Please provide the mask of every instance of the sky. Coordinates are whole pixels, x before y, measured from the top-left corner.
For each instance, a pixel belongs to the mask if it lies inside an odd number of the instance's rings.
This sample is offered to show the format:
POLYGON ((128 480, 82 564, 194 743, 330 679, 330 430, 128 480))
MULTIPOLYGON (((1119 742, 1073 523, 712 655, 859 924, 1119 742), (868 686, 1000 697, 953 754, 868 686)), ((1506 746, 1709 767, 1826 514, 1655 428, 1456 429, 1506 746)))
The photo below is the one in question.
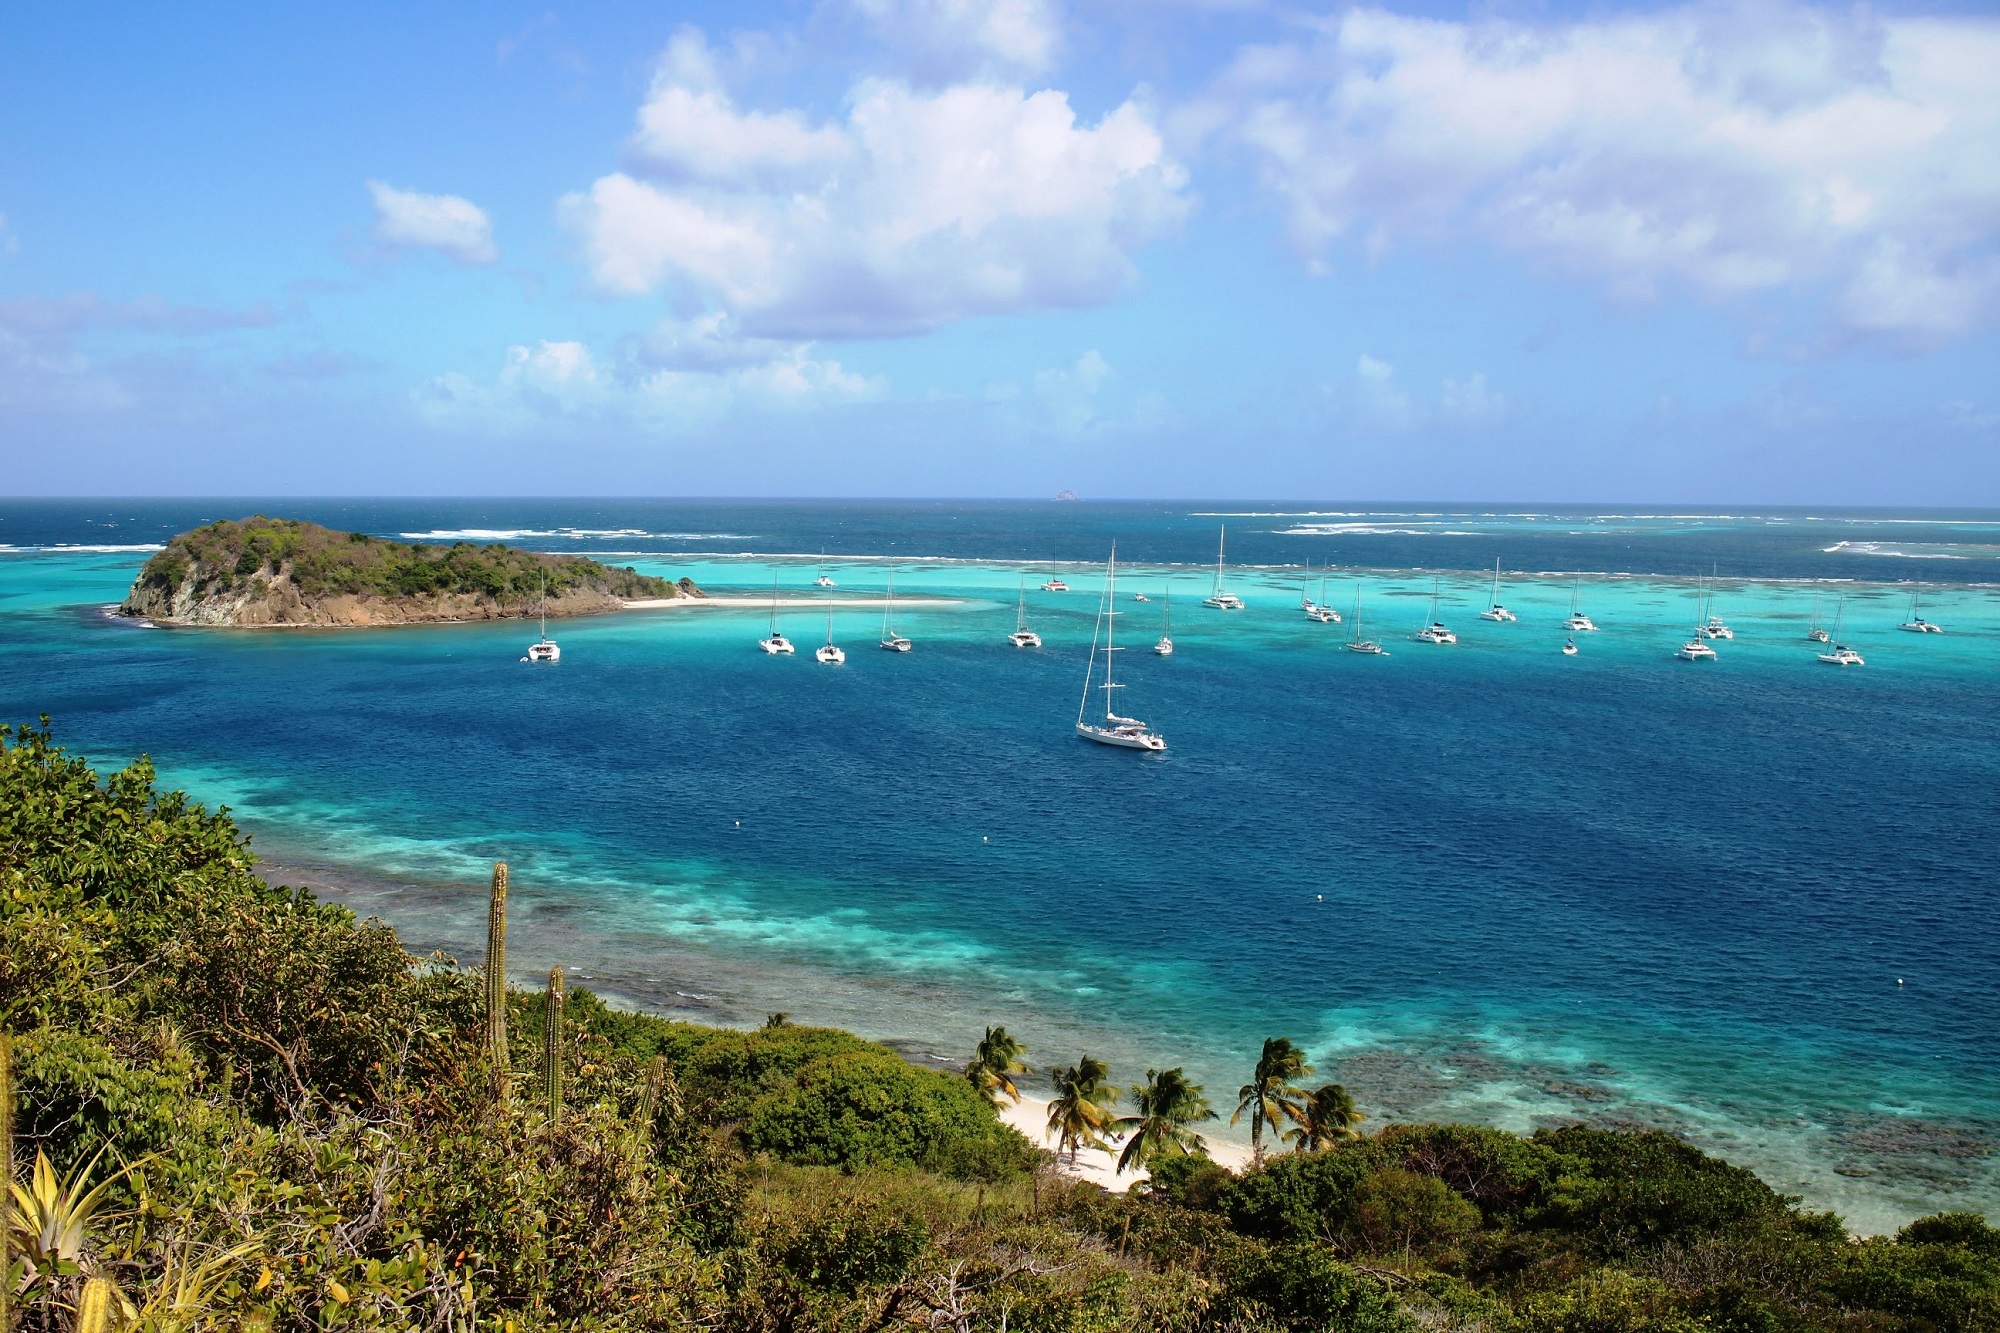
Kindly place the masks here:
POLYGON ((0 471, 13 495, 372 495, 1033 496, 2000 506, 2000 18, 1979 4, 1559 3, 1268 4, 1250 0, 803 0, 772 4, 350 4, 337 6, 16 4, 0 8, 0 471))

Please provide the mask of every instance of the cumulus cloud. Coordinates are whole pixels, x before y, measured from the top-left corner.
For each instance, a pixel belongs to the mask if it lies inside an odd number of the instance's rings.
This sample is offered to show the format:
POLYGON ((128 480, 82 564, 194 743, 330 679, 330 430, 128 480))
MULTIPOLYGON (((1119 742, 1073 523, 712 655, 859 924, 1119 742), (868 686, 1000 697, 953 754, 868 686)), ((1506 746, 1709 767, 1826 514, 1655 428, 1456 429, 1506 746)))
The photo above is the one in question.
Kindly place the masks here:
POLYGON ((799 111, 745 111, 736 107, 698 35, 687 33, 670 48, 639 117, 628 170, 608 175, 562 203, 597 285, 616 295, 666 292, 684 309, 726 310, 747 336, 785 339, 880 336, 918 332, 973 315, 1104 303, 1128 288, 1135 276, 1132 253, 1180 222, 1191 207, 1184 170, 1168 156, 1150 112, 1131 99, 1089 126, 1080 123, 1065 94, 973 82, 925 91, 894 80, 870 80, 853 87, 840 120, 816 122, 799 111))
POLYGON ((1310 39, 1247 49, 1180 122, 1191 135, 1211 135, 1243 151, 1285 210, 1296 245, 1319 266, 1349 240, 1377 255, 1404 241, 1475 235, 1638 299, 1674 282, 1718 298, 1803 285, 1822 293, 1847 328, 1925 342, 1967 334, 2000 307, 2000 80, 2000 22, 1984 18, 1875 18, 1868 9, 1818 9, 1784 0, 1744 0, 1576 22, 1439 21, 1360 7, 1326 19, 1310 39))
POLYGON ((1364 351, 1357 358, 1352 376, 1332 387, 1332 396, 1354 423, 1380 433, 1400 434, 1421 429, 1476 431, 1503 426, 1513 417, 1513 407, 1506 395, 1491 386, 1484 372, 1475 372, 1461 379, 1445 378, 1435 396, 1412 390, 1400 381, 1392 363, 1364 351))
POLYGON ((374 234, 379 243, 393 249, 433 249, 466 264, 483 265, 497 261, 499 253, 493 242, 491 222, 485 211, 462 197, 401 190, 378 180, 368 182, 376 214, 374 234))
POLYGON ((434 378, 415 394, 419 411, 435 424, 505 433, 561 422, 614 423, 669 431, 714 421, 734 409, 779 411, 867 399, 882 391, 880 383, 845 371, 837 362, 812 358, 805 347, 791 346, 766 359, 688 369, 655 367, 641 359, 604 361, 582 342, 565 340, 510 347, 498 372, 484 381, 456 372, 434 378))
POLYGON ((845 0, 849 8, 866 22, 881 40, 922 76, 952 78, 978 73, 1042 74, 1054 64, 1062 44, 1059 14, 1049 0, 845 0))

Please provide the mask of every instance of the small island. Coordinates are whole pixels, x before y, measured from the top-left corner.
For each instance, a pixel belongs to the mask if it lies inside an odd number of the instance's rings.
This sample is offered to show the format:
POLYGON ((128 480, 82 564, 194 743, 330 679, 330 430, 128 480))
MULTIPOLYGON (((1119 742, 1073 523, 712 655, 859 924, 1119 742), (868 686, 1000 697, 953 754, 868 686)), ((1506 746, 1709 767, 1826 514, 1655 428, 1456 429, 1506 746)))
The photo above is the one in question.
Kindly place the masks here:
POLYGON ((703 597, 692 581, 647 576, 580 556, 543 554, 499 544, 418 544, 392 541, 357 532, 341 532, 305 521, 260 516, 220 521, 177 535, 145 564, 118 613, 159 624, 224 627, 364 627, 457 621, 535 618, 544 607, 551 618, 620 611, 628 601, 703 597))

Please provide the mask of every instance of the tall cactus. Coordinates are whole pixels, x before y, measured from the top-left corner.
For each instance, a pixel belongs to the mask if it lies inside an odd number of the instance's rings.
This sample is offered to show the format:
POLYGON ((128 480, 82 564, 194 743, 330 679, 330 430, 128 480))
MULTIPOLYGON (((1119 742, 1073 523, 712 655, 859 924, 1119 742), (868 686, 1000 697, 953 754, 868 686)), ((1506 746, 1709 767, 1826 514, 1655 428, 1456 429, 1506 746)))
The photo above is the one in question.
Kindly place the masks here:
POLYGON ((508 994, 506 972, 506 916, 509 873, 506 862, 496 862, 492 873, 485 973, 488 1054, 492 1072, 494 1097, 504 1102, 509 1096, 511 1089, 507 1019, 508 994))
POLYGON ((113 1326, 113 1313, 112 1304, 113 1288, 110 1281, 101 1277, 93 1277, 86 1281, 77 1300, 75 1324, 76 1333, 111 1333, 113 1326))
POLYGON ((563 1010, 565 1003, 565 974, 560 966, 551 967, 547 984, 545 1008, 545 1044, 544 1061, 547 1114, 551 1122, 560 1122, 563 1102, 563 1070, 562 1047, 563 1010))
POLYGON ((12 1204, 11 1188, 13 1177, 13 1055, 11 1035, 0 1030, 0 1333, 10 1328, 11 1257, 11 1228, 5 1223, 12 1204))
POLYGON ((663 1055, 655 1054, 650 1062, 641 1098, 637 1109, 636 1122, 643 1132, 650 1136, 657 1113, 661 1094, 667 1077, 666 1061, 663 1055))

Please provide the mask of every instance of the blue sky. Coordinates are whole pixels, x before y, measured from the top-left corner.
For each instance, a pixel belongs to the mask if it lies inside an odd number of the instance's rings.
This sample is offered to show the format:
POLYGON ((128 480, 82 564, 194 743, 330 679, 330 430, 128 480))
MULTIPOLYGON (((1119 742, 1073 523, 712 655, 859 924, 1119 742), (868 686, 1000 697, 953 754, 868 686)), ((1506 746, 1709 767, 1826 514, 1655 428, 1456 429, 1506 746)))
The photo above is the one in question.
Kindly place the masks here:
POLYGON ((1818 7, 1781 0, 1674 5, 1274 6, 1247 0, 806 0, 785 4, 680 5, 12 6, 0 13, 0 454, 14 494, 371 494, 1042 495, 2000 505, 2000 21, 1967 4, 1818 7))

